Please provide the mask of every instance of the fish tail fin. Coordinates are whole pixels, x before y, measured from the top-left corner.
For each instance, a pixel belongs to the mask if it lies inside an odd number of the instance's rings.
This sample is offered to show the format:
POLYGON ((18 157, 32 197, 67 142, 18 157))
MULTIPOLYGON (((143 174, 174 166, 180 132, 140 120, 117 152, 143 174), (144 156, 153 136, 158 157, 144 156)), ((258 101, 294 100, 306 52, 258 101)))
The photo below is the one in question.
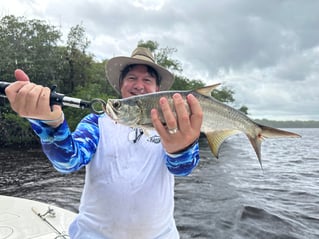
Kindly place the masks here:
POLYGON ((261 169, 263 169, 261 158, 261 145, 263 138, 261 135, 257 135, 256 137, 252 137, 249 135, 247 135, 248 138, 257 156, 261 169))
POLYGON ((196 89, 195 91, 200 94, 203 95, 211 97, 211 92, 221 84, 222 83, 218 83, 211 85, 196 89))
POLYGON ((292 137, 294 138, 301 137, 301 136, 295 133, 283 130, 278 129, 271 127, 258 124, 258 126, 261 130, 259 134, 254 137, 247 135, 247 136, 253 147, 256 153, 259 163, 262 169, 261 154, 261 144, 264 138, 275 138, 292 137))
POLYGON ((219 152, 220 147, 225 140, 232 135, 239 133, 241 132, 237 130, 220 130, 218 131, 213 131, 205 132, 206 137, 208 141, 209 146, 212 153, 216 158, 218 158, 219 152))

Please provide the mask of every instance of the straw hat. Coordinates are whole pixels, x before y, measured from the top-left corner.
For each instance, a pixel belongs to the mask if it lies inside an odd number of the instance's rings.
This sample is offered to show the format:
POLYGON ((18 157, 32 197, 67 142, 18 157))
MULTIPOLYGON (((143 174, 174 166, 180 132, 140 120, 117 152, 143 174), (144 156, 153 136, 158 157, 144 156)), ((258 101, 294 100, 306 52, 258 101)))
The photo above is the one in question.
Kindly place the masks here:
POLYGON ((172 85, 174 81, 174 77, 168 70, 161 66, 155 63, 154 57, 150 51, 146 48, 141 47, 137 47, 132 53, 131 57, 127 57, 121 56, 112 58, 107 62, 106 67, 106 76, 108 80, 115 90, 120 93, 119 79, 122 72, 125 67, 132 64, 140 64, 147 65, 153 68, 158 74, 160 78, 160 90, 168 90, 172 85))

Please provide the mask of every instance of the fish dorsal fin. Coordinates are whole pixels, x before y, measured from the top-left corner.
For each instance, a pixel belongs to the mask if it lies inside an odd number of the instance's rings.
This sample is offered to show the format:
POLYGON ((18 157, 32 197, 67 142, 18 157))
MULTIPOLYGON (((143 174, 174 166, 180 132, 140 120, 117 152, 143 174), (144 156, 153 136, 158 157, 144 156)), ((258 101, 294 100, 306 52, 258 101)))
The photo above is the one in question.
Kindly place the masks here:
POLYGON ((211 150, 211 151, 216 158, 218 158, 219 151, 220 147, 225 140, 229 137, 236 134, 237 134, 241 132, 238 130, 221 130, 217 131, 213 131, 205 132, 205 134, 207 138, 209 146, 211 150))
POLYGON ((195 91, 200 94, 211 97, 211 92, 221 84, 222 83, 219 83, 211 85, 196 89, 195 91))

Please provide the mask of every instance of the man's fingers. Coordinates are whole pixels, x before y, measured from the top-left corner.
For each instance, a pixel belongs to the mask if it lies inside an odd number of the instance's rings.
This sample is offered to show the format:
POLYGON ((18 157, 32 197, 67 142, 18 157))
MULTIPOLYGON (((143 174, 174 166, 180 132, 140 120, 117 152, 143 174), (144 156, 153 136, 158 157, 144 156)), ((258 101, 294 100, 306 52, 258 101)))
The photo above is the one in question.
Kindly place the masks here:
POLYGON ((33 89, 34 87, 35 89, 36 85, 32 83, 27 83, 29 84, 26 84, 18 90, 15 97, 13 102, 11 104, 12 107, 19 115, 24 117, 29 114, 29 112, 33 109, 35 104, 36 104, 37 99, 33 99, 29 96, 33 89))
POLYGON ((190 93, 187 97, 187 100, 190 108, 191 114, 190 119, 192 128, 193 128, 196 130, 200 130, 201 128, 202 123, 203 119, 203 114, 202 109, 199 102, 196 97, 195 97, 191 94, 190 93))
POLYGON ((160 108, 161 108, 166 125, 162 124, 159 113, 156 109, 152 109, 151 114, 153 125, 157 131, 161 138, 161 141, 165 149, 169 153, 177 152, 183 149, 192 144, 199 136, 202 122, 202 112, 201 107, 197 99, 192 95, 187 96, 187 102, 189 106, 189 110, 185 103, 185 99, 179 94, 174 94, 173 97, 174 107, 173 105, 172 109, 167 98, 163 97, 159 100, 160 108))
POLYGON ((151 117, 153 125, 157 132, 161 135, 162 135, 166 132, 163 132, 166 130, 159 118, 158 111, 156 109, 152 109, 151 112, 151 117))
POLYGON ((174 104, 176 112, 178 124, 179 129, 182 131, 187 131, 189 130, 191 126, 190 124, 189 113, 187 109, 185 104, 185 100, 183 98, 180 94, 174 94, 173 96, 174 104))
POLYGON ((168 101, 167 98, 163 97, 160 100, 160 104, 161 108, 167 128, 170 129, 174 129, 178 127, 178 122, 177 122, 175 114, 173 113, 168 101))

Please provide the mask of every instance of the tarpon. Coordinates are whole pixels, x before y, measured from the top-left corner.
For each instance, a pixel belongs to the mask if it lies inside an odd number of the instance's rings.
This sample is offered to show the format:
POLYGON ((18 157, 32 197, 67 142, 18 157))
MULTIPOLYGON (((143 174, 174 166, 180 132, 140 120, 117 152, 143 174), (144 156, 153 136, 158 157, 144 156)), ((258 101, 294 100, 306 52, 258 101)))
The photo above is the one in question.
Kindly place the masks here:
MULTIPOLYGON (((175 111, 172 97, 175 93, 179 93, 185 99, 187 95, 192 94, 197 98, 203 111, 203 121, 201 131, 206 135, 210 149, 214 156, 218 158, 219 150, 223 142, 229 137, 235 134, 242 132, 247 136, 255 151, 261 166, 261 143, 264 138, 295 137, 301 137, 298 134, 270 127, 259 124, 255 122, 246 115, 228 105, 217 100, 211 96, 211 91, 220 84, 216 84, 189 91, 164 91, 153 93, 134 96, 123 99, 109 99, 105 109, 106 113, 115 121, 119 123, 134 127, 152 127, 151 114, 151 110, 154 108, 158 110, 162 123, 166 124, 159 105, 159 100, 162 96, 167 98, 174 113, 175 111)), ((190 110, 185 100, 185 104, 189 113, 190 110)))

